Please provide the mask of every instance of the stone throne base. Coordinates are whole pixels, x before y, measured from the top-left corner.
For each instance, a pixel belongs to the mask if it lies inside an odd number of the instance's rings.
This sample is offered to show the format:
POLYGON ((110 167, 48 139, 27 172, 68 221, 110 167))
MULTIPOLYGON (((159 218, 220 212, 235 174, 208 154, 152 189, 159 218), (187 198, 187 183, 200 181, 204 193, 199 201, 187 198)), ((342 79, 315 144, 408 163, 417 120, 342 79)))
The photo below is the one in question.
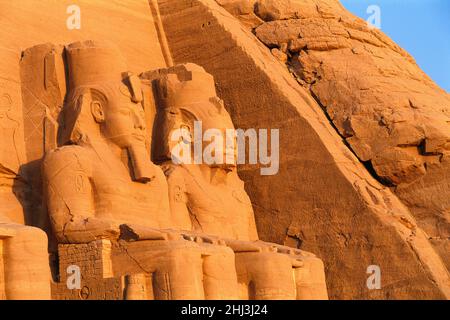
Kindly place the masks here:
POLYGON ((60 282, 52 285, 52 298, 59 300, 71 299, 80 300, 183 300, 187 299, 200 300, 220 300, 309 299, 328 299, 322 261, 313 255, 300 250, 262 242, 230 241, 189 233, 179 233, 170 231, 169 236, 159 239, 145 240, 145 237, 123 240, 99 240, 84 244, 62 244, 58 246, 60 282), (69 289, 74 279, 74 266, 79 268, 81 279, 80 287, 74 289, 69 289), (275 272, 287 265, 292 272, 275 272))

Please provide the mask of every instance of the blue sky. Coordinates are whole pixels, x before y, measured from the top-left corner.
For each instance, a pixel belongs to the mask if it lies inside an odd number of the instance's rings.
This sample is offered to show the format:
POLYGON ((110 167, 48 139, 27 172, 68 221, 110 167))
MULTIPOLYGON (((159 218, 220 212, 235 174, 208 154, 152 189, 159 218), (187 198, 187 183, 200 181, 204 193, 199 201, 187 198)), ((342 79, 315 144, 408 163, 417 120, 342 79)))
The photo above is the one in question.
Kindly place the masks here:
POLYGON ((450 0, 340 0, 343 5, 350 11, 356 15, 366 20, 371 14, 366 12, 367 8, 371 5, 378 5, 381 10, 381 30, 392 38, 399 45, 413 55, 419 65, 432 79, 449 92, 450 92, 450 0))

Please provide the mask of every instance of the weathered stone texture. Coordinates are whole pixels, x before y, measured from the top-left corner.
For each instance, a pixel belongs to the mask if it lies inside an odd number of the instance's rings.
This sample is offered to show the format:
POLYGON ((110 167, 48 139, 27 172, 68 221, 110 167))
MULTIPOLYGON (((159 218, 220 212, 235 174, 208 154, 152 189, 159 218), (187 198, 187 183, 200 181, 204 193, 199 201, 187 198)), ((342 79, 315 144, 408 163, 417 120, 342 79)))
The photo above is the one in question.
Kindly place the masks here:
POLYGON ((380 31, 369 28, 365 22, 351 15, 335 0, 74 0, 0 1, 0 299, 50 299, 117 299, 328 299, 450 299, 450 96, 421 71, 411 56, 380 31), (280 129, 280 171, 274 176, 261 176, 261 165, 173 165, 168 137, 178 128, 193 128, 195 119, 223 129, 280 129), (66 25, 68 5, 76 4, 82 11, 81 29, 70 30, 66 25), (366 284, 370 264, 382 268, 382 289, 370 291, 366 284), (73 290, 67 286, 74 266, 80 267, 81 287, 73 290))
POLYGON ((255 209, 256 221, 261 238, 268 241, 298 245, 317 254, 325 262, 330 298, 431 298, 442 297, 442 293, 428 277, 428 271, 438 277, 444 291, 448 284, 448 273, 423 232, 415 223, 410 213, 388 188, 376 182, 342 142, 316 102, 307 91, 301 88, 284 66, 271 56, 269 51, 247 29, 249 24, 241 25, 213 1, 205 0, 159 0, 163 21, 173 57, 176 63, 191 61, 201 65, 215 77, 218 90, 237 128, 280 128, 280 171, 277 176, 261 177, 258 169, 241 166, 240 172, 255 209), (372 264, 379 264, 384 272, 384 280, 388 285, 378 292, 366 290, 366 267, 372 264), (431 271, 430 265, 439 266, 439 270, 431 271), (407 280, 414 278, 414 283, 407 280))
POLYGON ((147 70, 165 66, 165 61, 161 48, 152 11, 148 0, 135 0, 131 1, 113 0, 56 0, 32 1, 0 1, 0 38, 3 46, 17 52, 42 43, 51 43, 60 44, 93 39, 102 39, 110 41, 118 46, 127 60, 132 71, 147 70), (80 29, 69 29, 66 22, 71 15, 67 8, 72 5, 78 5, 81 11, 81 22, 80 29))
MULTIPOLYGON (((262 23, 251 26, 253 32, 259 40, 272 50, 273 54, 287 66, 297 80, 319 103, 336 129, 355 154, 373 173, 379 181, 393 189, 396 194, 410 209, 446 262, 450 266, 449 242, 450 228, 450 95, 435 84, 417 65, 412 57, 378 29, 370 28, 367 23, 347 12, 337 0, 254 0, 252 14, 260 18, 262 23)), ((248 1, 228 1, 224 6, 245 24, 247 19, 233 9, 239 2, 249 6, 248 1)))

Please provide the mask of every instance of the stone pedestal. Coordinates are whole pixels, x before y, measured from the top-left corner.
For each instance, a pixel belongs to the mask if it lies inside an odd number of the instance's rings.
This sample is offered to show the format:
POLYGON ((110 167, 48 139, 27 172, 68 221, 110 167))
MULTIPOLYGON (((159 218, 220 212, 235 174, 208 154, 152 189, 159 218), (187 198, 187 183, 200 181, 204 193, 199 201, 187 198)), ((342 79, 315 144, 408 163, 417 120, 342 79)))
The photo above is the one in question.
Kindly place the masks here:
POLYGON ((177 239, 163 240, 146 240, 133 242, 100 240, 85 244, 63 244, 58 247, 60 275, 59 283, 53 285, 52 298, 60 300, 72 299, 95 300, 101 299, 154 300, 226 300, 241 299, 245 300, 284 299, 328 299, 322 261, 311 254, 290 248, 262 242, 228 241, 224 240, 219 243, 216 238, 178 234, 177 239), (81 282, 79 288, 69 289, 68 282, 73 284, 74 270, 78 268, 81 282))

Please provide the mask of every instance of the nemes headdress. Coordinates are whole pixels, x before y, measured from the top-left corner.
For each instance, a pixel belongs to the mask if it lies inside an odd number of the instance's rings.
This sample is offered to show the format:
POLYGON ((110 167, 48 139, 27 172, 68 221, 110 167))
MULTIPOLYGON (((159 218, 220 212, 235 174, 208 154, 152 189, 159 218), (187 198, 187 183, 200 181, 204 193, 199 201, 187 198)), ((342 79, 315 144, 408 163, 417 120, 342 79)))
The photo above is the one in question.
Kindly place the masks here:
POLYGON ((65 112, 65 119, 64 131, 61 135, 61 144, 65 144, 69 142, 73 143, 80 139, 81 132, 77 132, 77 122, 83 111, 81 97, 87 94, 93 94, 93 92, 103 97, 106 102, 120 93, 130 98, 133 102, 137 103, 142 101, 142 94, 141 83, 139 77, 128 72, 128 68, 122 55, 117 47, 107 42, 90 40, 86 41, 73 43, 65 47, 65 51, 67 64, 69 89, 65 112))
POLYGON ((156 80, 158 107, 158 140, 162 142, 158 145, 154 146, 153 154, 158 161, 163 161, 170 158, 171 142, 170 138, 172 130, 180 129, 180 125, 188 125, 190 130, 194 121, 202 121, 206 127, 209 120, 214 119, 218 116, 228 116, 222 101, 217 96, 215 85, 214 78, 201 67, 194 64, 184 64, 166 69, 158 70, 156 80))
POLYGON ((69 84, 71 89, 82 86, 86 86, 95 85, 104 81, 113 82, 122 82, 122 73, 128 69, 124 59, 117 47, 106 42, 100 41, 85 41, 71 44, 66 47, 66 53, 69 75, 69 84))

